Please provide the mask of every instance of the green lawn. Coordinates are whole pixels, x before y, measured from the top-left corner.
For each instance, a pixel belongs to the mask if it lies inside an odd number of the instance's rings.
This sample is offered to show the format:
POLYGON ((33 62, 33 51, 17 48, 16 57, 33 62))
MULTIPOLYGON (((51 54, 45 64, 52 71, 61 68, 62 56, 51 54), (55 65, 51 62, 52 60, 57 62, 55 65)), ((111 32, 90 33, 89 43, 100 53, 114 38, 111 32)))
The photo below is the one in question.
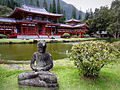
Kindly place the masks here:
MULTIPOLYGON (((59 90, 119 90, 120 88, 120 64, 112 65, 114 66, 110 65, 106 66, 100 71, 100 77, 95 80, 90 80, 92 79, 83 78, 81 75, 80 77, 77 69, 74 65, 73 67, 73 62, 66 60, 65 61, 61 60, 57 62, 54 62, 55 65, 54 66, 52 73, 53 73, 57 76, 59 85, 59 90)), ((17 82, 17 78, 18 74, 22 72, 26 71, 28 70, 6 70, 6 66, 5 68, 4 65, 0 65, 0 90, 19 90, 17 82)), ((25 89, 19 89, 22 90, 34 90, 32 89, 27 88, 25 89)), ((36 90, 40 90, 42 89, 36 88, 33 89, 36 90)))
MULTIPOLYGON (((67 39, 61 38, 63 39, 45 39, 43 40, 48 41, 52 40, 55 41, 53 40, 61 41, 65 40, 66 41, 79 40, 86 40, 97 39, 95 38, 71 38, 67 39)), ((34 40, 13 40, 15 39, 12 40, 0 39, 0 42, 30 42, 34 40)), ((38 39, 37 38, 37 40, 38 40, 38 39)))

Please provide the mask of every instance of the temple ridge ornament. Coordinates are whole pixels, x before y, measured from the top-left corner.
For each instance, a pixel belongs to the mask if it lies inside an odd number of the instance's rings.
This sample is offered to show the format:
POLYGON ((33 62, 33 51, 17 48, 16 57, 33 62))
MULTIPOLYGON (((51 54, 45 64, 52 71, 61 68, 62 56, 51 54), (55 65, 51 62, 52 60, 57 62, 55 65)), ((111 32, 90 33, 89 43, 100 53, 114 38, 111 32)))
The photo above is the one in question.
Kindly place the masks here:
POLYGON ((44 41, 39 41, 37 45, 38 48, 38 52, 35 52, 32 56, 31 64, 30 65, 33 71, 25 72, 22 73, 18 75, 18 81, 19 87, 37 87, 46 88, 50 88, 54 89, 58 88, 58 84, 56 76, 49 71, 51 68, 52 70, 53 64, 53 62, 51 54, 47 53, 46 50, 46 42, 44 41))

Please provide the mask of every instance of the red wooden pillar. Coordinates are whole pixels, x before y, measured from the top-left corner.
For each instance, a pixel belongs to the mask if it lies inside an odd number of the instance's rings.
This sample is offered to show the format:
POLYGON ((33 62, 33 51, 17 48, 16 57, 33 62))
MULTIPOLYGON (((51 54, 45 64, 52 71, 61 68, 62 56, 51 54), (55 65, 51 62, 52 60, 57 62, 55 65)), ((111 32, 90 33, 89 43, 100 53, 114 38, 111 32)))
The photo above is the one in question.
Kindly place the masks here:
POLYGON ((28 34, 28 23, 27 26, 27 33, 25 34, 28 34))
POLYGON ((38 34, 39 34, 39 32, 38 23, 36 26, 38 34))
POLYGON ((4 26, 4 36, 5 34, 5 24, 4 26))
POLYGON ((80 39, 81 37, 81 31, 80 33, 80 39))
POLYGON ((11 32, 10 30, 12 36, 13 34, 13 33, 12 29, 13 31, 12 26, 11 26, 7 28, 11 28, 11 32))
POLYGON ((23 36, 23 27, 21 23, 21 33, 23 36))
POLYGON ((55 36, 56 34, 56 25, 55 27, 55 36))
POLYGON ((85 33, 85 39, 86 37, 86 31, 85 33))
POLYGON ((61 35, 62 38, 62 32, 60 33, 61 35))
POLYGON ((45 34, 46 33, 46 29, 45 25, 46 24, 42 25, 42 34, 45 34))
POLYGON ((37 32, 37 28, 36 30, 37 27, 35 23, 35 35, 37 32))
POLYGON ((76 31, 76 35, 77 37, 77 33, 76 31))
POLYGON ((12 25, 12 34, 13 36, 14 29, 12 25))
POLYGON ((52 34, 52 25, 51 27, 51 36, 52 34))

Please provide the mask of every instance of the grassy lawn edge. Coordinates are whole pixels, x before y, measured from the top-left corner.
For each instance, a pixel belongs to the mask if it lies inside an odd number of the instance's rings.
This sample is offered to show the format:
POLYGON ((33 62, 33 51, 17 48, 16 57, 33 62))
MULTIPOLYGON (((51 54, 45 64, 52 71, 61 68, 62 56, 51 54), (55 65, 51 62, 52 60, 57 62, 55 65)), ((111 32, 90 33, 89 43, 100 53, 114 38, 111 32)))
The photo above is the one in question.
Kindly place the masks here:
MULTIPOLYGON (((56 75, 58 79, 59 87, 59 89, 57 90, 109 90, 107 89, 112 90, 118 90, 120 87, 120 64, 110 65, 105 66, 100 72, 100 74, 99 78, 98 78, 94 80, 93 80, 79 76, 79 74, 77 68, 72 64, 74 63, 68 60, 65 61, 61 60, 58 62, 54 62, 54 67, 52 71, 52 73, 56 75)), ((9 70, 5 65, 1 64, 0 67, 0 89, 5 90, 18 90, 21 88, 18 88, 17 79, 18 74, 19 74, 26 71, 30 71, 30 69, 28 70, 9 70)), ((20 89, 23 90, 31 90, 30 88, 26 88, 24 89, 20 89)), ((38 90, 40 88, 34 88, 34 90, 38 90)))

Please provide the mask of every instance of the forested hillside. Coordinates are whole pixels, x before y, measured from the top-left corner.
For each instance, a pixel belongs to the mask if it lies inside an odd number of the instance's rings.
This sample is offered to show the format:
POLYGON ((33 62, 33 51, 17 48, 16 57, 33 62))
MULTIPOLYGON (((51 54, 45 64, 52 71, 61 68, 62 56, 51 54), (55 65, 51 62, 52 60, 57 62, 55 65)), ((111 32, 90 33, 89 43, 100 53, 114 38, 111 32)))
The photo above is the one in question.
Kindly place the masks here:
POLYGON ((4 5, 10 8, 15 9, 13 8, 17 6, 18 7, 19 7, 24 4, 29 6, 40 7, 42 8, 43 7, 47 9, 47 11, 53 12, 53 9, 55 9, 57 10, 53 13, 60 13, 65 14, 66 19, 68 19, 72 18, 74 17, 72 15, 74 15, 73 12, 74 14, 75 12, 75 17, 73 18, 80 19, 79 18, 79 16, 80 14, 82 19, 83 17, 84 19, 85 13, 81 11, 78 11, 73 5, 69 4, 68 4, 65 2, 61 0, 0 0, 0 5, 4 5), (58 9, 59 8, 61 9, 58 9))

